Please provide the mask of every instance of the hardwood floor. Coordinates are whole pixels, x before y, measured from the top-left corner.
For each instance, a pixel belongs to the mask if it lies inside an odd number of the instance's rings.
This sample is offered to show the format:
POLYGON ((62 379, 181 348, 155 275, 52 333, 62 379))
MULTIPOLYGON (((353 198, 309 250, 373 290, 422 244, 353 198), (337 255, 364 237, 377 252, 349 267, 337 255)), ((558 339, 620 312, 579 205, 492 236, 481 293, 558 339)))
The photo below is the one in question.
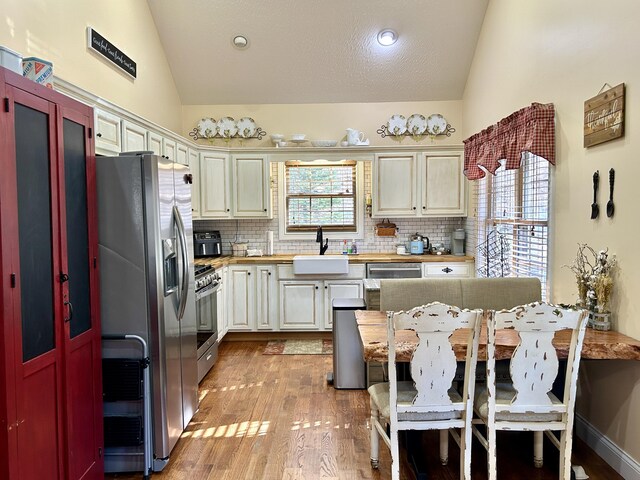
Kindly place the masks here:
MULTIPOLYGON (((390 479, 390 454, 381 441, 380 470, 371 469, 369 459, 369 398, 365 390, 336 390, 326 384, 326 373, 332 370, 332 357, 320 355, 261 355, 266 342, 247 342, 222 342, 217 364, 200 385, 200 408, 172 454, 170 462, 163 472, 153 474, 152 478, 160 480, 186 479, 191 480, 250 480, 377 479, 390 479)), ((498 474, 500 479, 557 479, 558 453, 550 443, 545 445, 545 468, 537 469, 532 466, 532 434, 498 432, 498 474)), ((438 440, 436 432, 430 432, 422 439, 429 480, 457 479, 459 451, 454 441, 450 438, 450 463, 444 468, 438 462, 438 440)), ((574 442, 574 464, 583 465, 591 480, 611 480, 622 479, 581 441, 574 442)), ((486 480, 486 453, 480 444, 473 442, 473 479, 486 480)), ((105 478, 124 480, 140 479, 142 474, 117 474, 105 478)), ((403 478, 414 479, 405 460, 402 466, 403 478)))

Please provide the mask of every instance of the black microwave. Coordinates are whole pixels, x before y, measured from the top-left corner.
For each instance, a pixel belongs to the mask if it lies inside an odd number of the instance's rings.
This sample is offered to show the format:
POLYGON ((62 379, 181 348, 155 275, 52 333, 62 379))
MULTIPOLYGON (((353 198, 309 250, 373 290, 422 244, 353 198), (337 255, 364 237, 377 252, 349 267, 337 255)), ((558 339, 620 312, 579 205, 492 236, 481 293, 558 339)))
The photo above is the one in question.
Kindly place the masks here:
POLYGON ((221 243, 221 237, 219 231, 211 231, 207 232, 194 232, 194 255, 196 258, 205 257, 216 257, 221 256, 222 252, 221 243))

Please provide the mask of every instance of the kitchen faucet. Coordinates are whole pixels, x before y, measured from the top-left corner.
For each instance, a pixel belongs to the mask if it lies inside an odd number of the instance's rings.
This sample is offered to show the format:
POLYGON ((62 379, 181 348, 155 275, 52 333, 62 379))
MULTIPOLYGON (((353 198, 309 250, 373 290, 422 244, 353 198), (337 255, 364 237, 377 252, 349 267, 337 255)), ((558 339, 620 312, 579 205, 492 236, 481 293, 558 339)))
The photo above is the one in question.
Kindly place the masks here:
POLYGON ((323 235, 322 228, 320 225, 317 229, 317 233, 316 240, 320 245, 320 249, 319 254, 323 256, 328 248, 328 239, 326 239, 324 245, 323 244, 323 235))

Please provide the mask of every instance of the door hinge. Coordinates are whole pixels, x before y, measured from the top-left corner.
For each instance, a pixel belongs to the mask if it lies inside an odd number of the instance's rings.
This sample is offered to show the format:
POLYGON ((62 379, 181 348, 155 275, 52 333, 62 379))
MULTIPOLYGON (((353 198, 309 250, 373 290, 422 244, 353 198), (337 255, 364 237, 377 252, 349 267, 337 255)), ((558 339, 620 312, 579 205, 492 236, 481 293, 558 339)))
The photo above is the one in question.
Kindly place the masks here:
POLYGON ((6 113, 10 112, 10 102, 8 97, 5 97, 4 100, 4 109, 6 113))
POLYGON ((90 140, 93 136, 92 132, 92 128, 90 126, 88 129, 88 137, 90 140))
POLYGON ((15 288, 16 286, 16 275, 15 273, 11 273, 10 276, 10 286, 11 288, 15 288))

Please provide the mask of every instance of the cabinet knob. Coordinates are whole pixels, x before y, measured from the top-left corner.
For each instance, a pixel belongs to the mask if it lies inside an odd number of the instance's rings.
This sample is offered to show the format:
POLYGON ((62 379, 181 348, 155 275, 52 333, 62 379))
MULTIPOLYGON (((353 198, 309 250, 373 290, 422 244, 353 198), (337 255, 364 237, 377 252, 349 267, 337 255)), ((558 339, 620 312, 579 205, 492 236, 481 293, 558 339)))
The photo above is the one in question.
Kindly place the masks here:
POLYGON ((226 211, 229 212, 231 210, 227 208, 226 211))
POLYGON ((264 212, 267 212, 267 209, 265 207, 264 212))
POLYGON ((248 275, 251 275, 251 272, 248 272, 248 275))
POLYGON ((425 209, 427 208, 424 206, 422 206, 423 211, 425 209))
POLYGON ((96 135, 98 137, 102 137, 102 135, 99 131, 96 135))
POLYGON ((328 289, 328 286, 325 285, 324 288, 327 289, 328 289))
POLYGON ((270 277, 272 273, 270 272, 268 272, 268 274, 270 277))
POLYGON ((413 209, 414 210, 418 209, 414 206, 413 209))
POLYGON ((316 291, 319 287, 317 286, 315 286, 316 291))
POLYGON ((453 271, 451 268, 447 267, 446 267, 441 270, 445 273, 449 273, 453 271))

